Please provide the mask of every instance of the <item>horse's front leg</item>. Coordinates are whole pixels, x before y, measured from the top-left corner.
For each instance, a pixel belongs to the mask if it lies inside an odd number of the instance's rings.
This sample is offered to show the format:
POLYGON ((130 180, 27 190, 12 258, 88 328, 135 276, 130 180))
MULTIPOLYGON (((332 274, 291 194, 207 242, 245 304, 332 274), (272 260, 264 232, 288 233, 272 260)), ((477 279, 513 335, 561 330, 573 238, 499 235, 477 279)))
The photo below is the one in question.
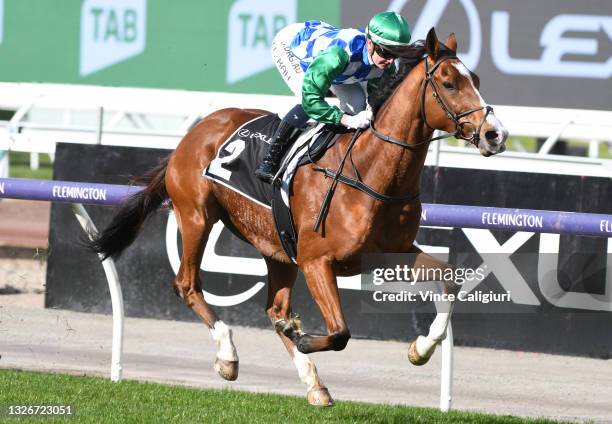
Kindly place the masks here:
POLYGON ((416 340, 410 343, 408 350, 408 357, 411 363, 415 365, 423 365, 427 363, 435 350, 435 347, 439 344, 446 338, 447 329, 451 318, 454 301, 448 301, 446 305, 438 306, 441 302, 436 305, 438 311, 434 320, 430 326, 427 336, 419 335, 416 340))
MULTIPOLYGON (((447 330, 451 317, 455 301, 447 300, 445 301, 436 302, 436 316, 429 328, 429 333, 425 336, 419 335, 416 340, 410 343, 408 350, 408 357, 411 363, 415 365, 423 365, 428 362, 438 344, 439 344, 446 338, 447 330)), ((416 253, 416 258, 413 267, 417 269, 441 270, 443 271, 452 267, 448 263, 440 261, 425 253, 414 246, 412 253, 416 253)), ((444 293, 449 294, 457 294, 459 290, 460 286, 453 282, 449 282, 444 284, 444 293)))
POLYGON ((315 336, 307 334, 289 327, 283 334, 292 339, 299 351, 306 354, 314 352, 332 350, 344 350, 350 338, 350 333, 346 324, 340 300, 335 274, 330 260, 324 257, 309 260, 301 266, 310 292, 320 310, 327 328, 327 336, 315 336))
POLYGON ((333 406, 333 401, 328 390, 319 377, 316 366, 309 356, 299 351, 293 341, 284 333, 301 333, 301 326, 298 318, 291 315, 291 293, 297 274, 297 267, 292 264, 281 263, 265 257, 268 270, 268 297, 266 311, 276 331, 291 357, 297 370, 301 381, 307 385, 307 400, 311 405, 320 406, 333 406))

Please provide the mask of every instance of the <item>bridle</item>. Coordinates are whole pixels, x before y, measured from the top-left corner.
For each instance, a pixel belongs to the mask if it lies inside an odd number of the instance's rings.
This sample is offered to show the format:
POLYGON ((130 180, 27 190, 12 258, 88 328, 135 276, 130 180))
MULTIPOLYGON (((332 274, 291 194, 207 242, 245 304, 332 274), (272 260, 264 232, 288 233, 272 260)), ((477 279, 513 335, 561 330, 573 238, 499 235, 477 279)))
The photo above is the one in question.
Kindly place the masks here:
POLYGON ((434 74, 443 62, 449 59, 455 59, 460 60, 455 56, 443 56, 430 68, 427 58, 424 59, 425 65, 425 77, 421 83, 420 94, 420 112, 422 120, 431 130, 435 129, 428 123, 425 112, 425 103, 427 86, 431 85, 433 97, 437 102, 450 120, 455 124, 455 131, 435 137, 430 138, 414 144, 410 144, 381 133, 374 128, 373 122, 370 122, 370 129, 374 135, 384 141, 409 149, 414 149, 432 142, 433 141, 453 137, 467 141, 476 146, 478 146, 480 139, 480 132, 489 114, 494 113, 491 106, 487 105, 471 109, 457 114, 450 110, 443 98, 439 93, 439 87, 434 78, 434 74), (474 125, 467 121, 461 121, 461 119, 471 114, 484 109, 487 110, 480 123, 468 138, 463 135, 464 125, 474 125))
MULTIPOLYGON (((423 121, 428 128, 435 129, 428 124, 425 114, 425 105, 427 85, 431 84, 433 96, 451 121, 456 125, 454 132, 430 138, 415 144, 410 144, 381 133, 375 129, 372 122, 370 122, 370 130, 377 137, 384 141, 412 150, 436 140, 453 137, 465 140, 477 146, 480 139, 480 131, 489 114, 493 112, 493 108, 488 105, 472 109, 456 114, 450 110, 439 93, 439 88, 433 77, 435 72, 446 59, 459 59, 455 56, 443 56, 430 68, 426 57, 425 62, 425 76, 420 89, 420 111, 423 121), (464 127, 470 121, 461 121, 461 119, 473 113, 485 109, 486 113, 475 131, 468 138, 462 135, 464 127)), ((400 196, 391 196, 378 192, 363 182, 352 160, 351 151, 362 130, 357 130, 353 135, 346 152, 342 158, 336 171, 318 166, 313 162, 315 171, 321 172, 327 177, 332 179, 330 186, 324 198, 314 224, 313 231, 317 232, 326 216, 336 186, 340 182, 356 189, 382 202, 397 202, 408 203, 417 200, 420 196, 419 192, 412 194, 400 196), (346 158, 350 158, 356 178, 352 178, 342 174, 346 158)))

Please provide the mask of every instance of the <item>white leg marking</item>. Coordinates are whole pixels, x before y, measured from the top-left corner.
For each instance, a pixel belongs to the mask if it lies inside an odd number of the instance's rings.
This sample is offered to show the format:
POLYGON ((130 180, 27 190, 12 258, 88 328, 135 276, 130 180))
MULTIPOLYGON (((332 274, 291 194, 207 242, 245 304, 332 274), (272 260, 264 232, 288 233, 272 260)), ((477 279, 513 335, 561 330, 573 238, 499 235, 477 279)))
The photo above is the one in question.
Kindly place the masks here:
POLYGON ((214 327, 210 329, 212 337, 216 343, 217 347, 217 358, 228 361, 238 361, 238 357, 232 338, 232 330, 224 322, 219 320, 220 321, 215 322, 214 327))
POLYGON ((293 347, 293 361, 298 371, 299 376, 302 382, 306 384, 309 390, 317 386, 322 386, 318 376, 316 367, 313 363, 308 356, 298 351, 297 347, 293 347))
POLYGON ((446 338, 446 331, 452 311, 451 312, 437 313, 436 317, 430 326, 429 333, 426 337, 419 336, 416 341, 416 349, 419 356, 428 357, 433 353, 436 345, 446 338))

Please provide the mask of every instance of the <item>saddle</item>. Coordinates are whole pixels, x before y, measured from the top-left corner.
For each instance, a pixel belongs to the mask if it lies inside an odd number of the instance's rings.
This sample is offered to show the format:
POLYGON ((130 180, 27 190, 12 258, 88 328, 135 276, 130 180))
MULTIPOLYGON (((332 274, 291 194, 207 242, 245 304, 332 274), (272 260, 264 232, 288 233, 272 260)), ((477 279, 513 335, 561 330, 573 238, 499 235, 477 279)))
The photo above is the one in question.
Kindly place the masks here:
POLYGON ((255 178, 254 171, 267 152, 268 146, 281 120, 276 114, 269 114, 251 120, 235 130, 220 147, 215 158, 203 172, 203 176, 213 180, 238 193, 254 202, 271 210, 280 241, 287 255, 295 262, 297 255, 297 236, 289 202, 292 191, 293 177, 300 166, 314 162, 323 156, 328 149, 333 146, 340 135, 349 131, 342 127, 318 123, 308 126, 303 130, 294 132, 291 137, 292 145, 284 155, 280 168, 278 182, 272 185, 255 178))

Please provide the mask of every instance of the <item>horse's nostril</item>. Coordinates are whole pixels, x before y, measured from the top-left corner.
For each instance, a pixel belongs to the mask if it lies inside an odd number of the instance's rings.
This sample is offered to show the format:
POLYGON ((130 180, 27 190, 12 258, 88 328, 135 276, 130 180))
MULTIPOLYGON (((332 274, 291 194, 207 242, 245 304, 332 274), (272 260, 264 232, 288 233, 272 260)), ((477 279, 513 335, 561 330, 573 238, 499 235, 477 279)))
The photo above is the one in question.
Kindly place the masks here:
POLYGON ((499 139, 499 133, 496 131, 487 131, 485 134, 485 138, 490 142, 497 142, 499 139))

